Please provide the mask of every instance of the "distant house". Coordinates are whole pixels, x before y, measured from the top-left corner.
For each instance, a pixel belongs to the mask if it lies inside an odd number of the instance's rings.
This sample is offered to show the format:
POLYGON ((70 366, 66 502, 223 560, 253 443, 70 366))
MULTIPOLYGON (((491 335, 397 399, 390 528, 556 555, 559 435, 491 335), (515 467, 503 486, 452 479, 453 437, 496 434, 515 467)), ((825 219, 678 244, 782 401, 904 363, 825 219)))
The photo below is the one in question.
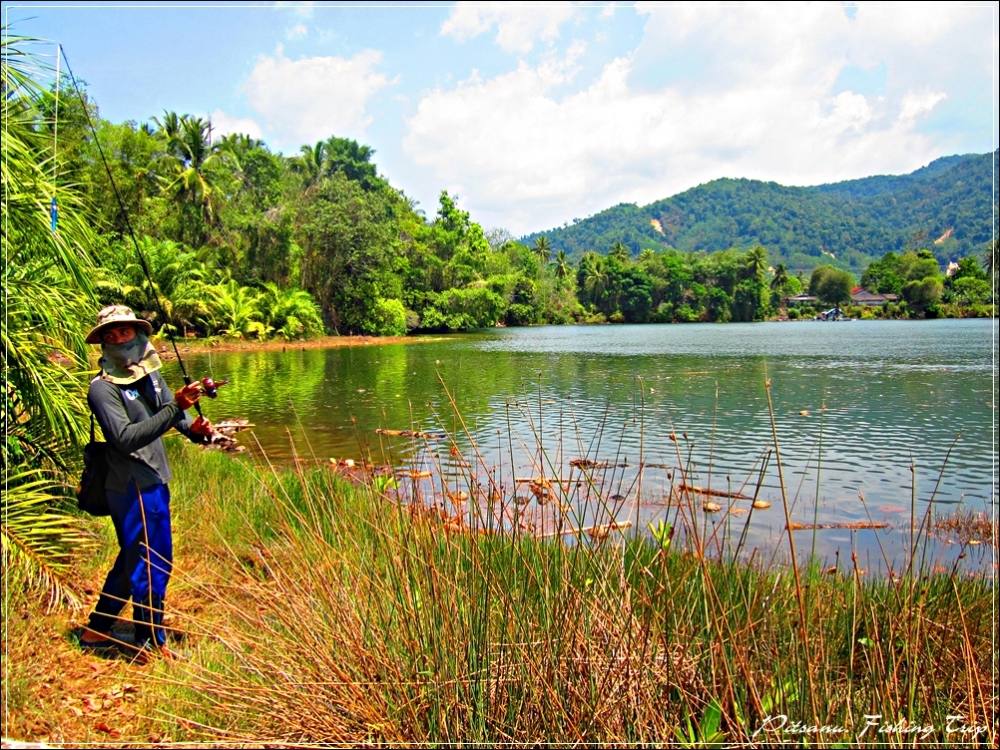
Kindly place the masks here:
POLYGON ((856 288, 851 295, 851 304, 866 306, 881 306, 898 300, 898 296, 893 294, 882 294, 870 292, 860 288, 856 288))
POLYGON ((811 304, 818 302, 818 298, 815 296, 803 294, 792 296, 786 298, 786 302, 788 305, 811 304))

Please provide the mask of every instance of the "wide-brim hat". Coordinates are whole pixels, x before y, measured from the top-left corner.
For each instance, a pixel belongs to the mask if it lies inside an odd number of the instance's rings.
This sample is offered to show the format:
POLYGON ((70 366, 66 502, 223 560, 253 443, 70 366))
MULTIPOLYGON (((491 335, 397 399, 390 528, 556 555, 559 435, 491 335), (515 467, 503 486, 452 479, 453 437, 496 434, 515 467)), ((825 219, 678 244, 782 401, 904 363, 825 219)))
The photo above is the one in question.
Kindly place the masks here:
POLYGON ((88 334, 85 340, 87 344, 100 344, 103 331, 112 326, 123 324, 130 324, 142 330, 149 336, 152 332, 152 325, 147 321, 136 317, 132 309, 123 305, 112 305, 102 309, 97 315, 97 324, 88 334))

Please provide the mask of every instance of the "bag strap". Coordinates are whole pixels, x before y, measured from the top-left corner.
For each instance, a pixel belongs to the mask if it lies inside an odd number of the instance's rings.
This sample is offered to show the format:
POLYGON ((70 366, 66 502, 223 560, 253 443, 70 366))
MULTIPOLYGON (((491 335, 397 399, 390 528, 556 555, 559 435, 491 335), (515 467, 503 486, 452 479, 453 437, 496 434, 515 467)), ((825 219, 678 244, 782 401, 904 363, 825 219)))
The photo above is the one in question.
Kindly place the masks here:
POLYGON ((95 442, 95 418, 93 412, 91 412, 90 417, 90 442, 93 443, 95 442))

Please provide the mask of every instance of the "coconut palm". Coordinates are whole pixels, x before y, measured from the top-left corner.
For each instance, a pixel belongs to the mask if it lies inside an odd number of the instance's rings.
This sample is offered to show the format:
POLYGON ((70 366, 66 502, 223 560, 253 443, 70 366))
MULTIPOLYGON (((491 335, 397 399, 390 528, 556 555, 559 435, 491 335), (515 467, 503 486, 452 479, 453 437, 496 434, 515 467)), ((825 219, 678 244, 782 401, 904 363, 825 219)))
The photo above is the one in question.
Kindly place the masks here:
POLYGON ((556 258, 554 262, 554 272, 557 278, 561 281, 565 279, 569 274, 571 270, 568 257, 564 250, 559 250, 556 255, 556 258))
POLYGON ((324 153, 324 142, 320 141, 313 146, 305 145, 301 147, 299 156, 291 158, 290 163, 291 169, 302 177, 303 189, 307 190, 317 184, 323 175, 324 153))
POLYGON ((609 252, 609 257, 613 258, 624 264, 631 257, 631 253, 628 247, 622 241, 616 241, 609 252))
POLYGON ((767 268, 767 252, 762 246, 758 245, 749 250, 746 254, 745 278, 755 279, 762 283, 765 281, 767 268))
POLYGON ((218 146, 209 142, 209 124, 200 118, 185 115, 177 119, 174 113, 166 113, 160 125, 166 142, 165 173, 165 192, 178 204, 181 214, 178 236, 183 241, 197 247, 204 243, 208 229, 218 223, 222 174, 218 168, 224 157, 218 146))
POLYGON ((538 257, 542 266, 546 265, 549 261, 551 256, 551 245, 546 236, 541 236, 536 239, 534 246, 534 251, 538 257))
POLYGON ((785 287, 789 280, 786 266, 782 263, 779 263, 774 272, 774 276, 770 284, 771 291, 779 291, 785 287))

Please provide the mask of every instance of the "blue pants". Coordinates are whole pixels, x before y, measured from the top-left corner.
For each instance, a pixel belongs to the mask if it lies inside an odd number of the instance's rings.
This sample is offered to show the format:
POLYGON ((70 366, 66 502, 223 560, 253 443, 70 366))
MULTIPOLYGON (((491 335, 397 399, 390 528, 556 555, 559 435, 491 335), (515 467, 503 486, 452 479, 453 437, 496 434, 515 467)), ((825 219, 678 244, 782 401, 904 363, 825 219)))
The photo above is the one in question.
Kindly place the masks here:
POLYGON ((130 598, 133 603, 136 643, 142 645, 145 641, 162 646, 166 641, 166 634, 162 627, 164 599, 172 567, 172 544, 168 486, 161 484, 139 490, 134 483, 124 494, 108 492, 109 506, 120 550, 113 566, 107 577, 95 610, 91 615, 88 628, 101 632, 109 632, 116 617, 130 598))

